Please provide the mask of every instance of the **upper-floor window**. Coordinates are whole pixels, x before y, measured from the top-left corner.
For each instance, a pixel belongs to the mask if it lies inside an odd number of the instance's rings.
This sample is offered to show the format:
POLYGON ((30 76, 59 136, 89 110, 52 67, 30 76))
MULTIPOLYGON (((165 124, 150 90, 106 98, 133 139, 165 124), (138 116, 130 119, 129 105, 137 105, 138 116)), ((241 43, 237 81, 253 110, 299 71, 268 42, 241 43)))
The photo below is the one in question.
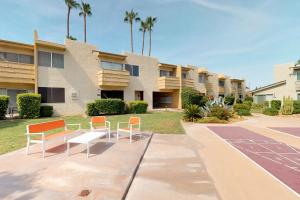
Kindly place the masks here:
POLYGON ((38 89, 38 93, 41 94, 41 103, 65 103, 65 88, 59 88, 43 87, 39 87, 38 89))
POLYGON ((298 80, 300 81, 300 71, 296 71, 297 79, 298 80))
POLYGON ((121 63, 111 62, 105 61, 101 61, 101 65, 102 69, 115 70, 117 70, 122 71, 123 69, 123 64, 121 63))
POLYGON ((219 87, 224 87, 225 85, 225 81, 223 80, 219 80, 219 87))
POLYGON ((198 82, 201 83, 205 83, 205 76, 206 78, 205 74, 199 74, 198 77, 198 82))
POLYGON ((187 79, 187 73, 186 72, 182 72, 182 79, 187 79))
POLYGON ((160 70, 160 77, 173 77, 174 76, 174 72, 172 71, 160 70))
POLYGON ((64 68, 64 55, 62 54, 50 52, 40 51, 38 51, 38 65, 40 66, 47 67, 60 68, 64 68))
POLYGON ((22 54, 13 53, 5 52, 0 52, 0 60, 5 61, 20 63, 27 64, 33 64, 34 62, 33 56, 22 54))
POLYGON ((242 84, 240 83, 238 83, 238 89, 241 89, 242 88, 242 84))
POLYGON ((125 70, 129 71, 131 77, 132 76, 139 76, 139 66, 135 65, 125 64, 125 70))
POLYGON ((297 96, 297 100, 300 100, 300 93, 298 93, 297 96))

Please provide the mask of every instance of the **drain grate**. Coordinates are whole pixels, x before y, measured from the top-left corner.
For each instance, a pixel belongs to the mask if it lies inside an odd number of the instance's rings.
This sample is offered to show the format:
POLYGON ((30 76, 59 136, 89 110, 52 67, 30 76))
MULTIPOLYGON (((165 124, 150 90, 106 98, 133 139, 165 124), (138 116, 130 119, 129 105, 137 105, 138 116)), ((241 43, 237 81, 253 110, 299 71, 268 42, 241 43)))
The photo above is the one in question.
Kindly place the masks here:
POLYGON ((91 192, 91 190, 90 190, 84 189, 86 190, 82 190, 78 195, 78 196, 83 197, 84 197, 88 196, 91 192))

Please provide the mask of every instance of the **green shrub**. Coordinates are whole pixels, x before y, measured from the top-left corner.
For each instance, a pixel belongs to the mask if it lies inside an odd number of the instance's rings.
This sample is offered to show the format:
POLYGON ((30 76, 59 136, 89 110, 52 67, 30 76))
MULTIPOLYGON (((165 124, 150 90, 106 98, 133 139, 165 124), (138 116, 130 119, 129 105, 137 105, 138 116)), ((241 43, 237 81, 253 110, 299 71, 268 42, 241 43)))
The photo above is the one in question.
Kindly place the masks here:
POLYGON ((40 117, 51 117, 53 114, 53 106, 47 105, 41 105, 40 108, 40 117))
POLYGON ((90 102, 92 103, 87 103, 86 108, 86 114, 89 116, 98 116, 99 114, 98 110, 96 108, 96 103, 94 102, 90 102))
POLYGON ((107 115, 120 114, 124 114, 125 110, 125 103, 123 100, 119 99, 98 99, 96 100, 95 101, 95 107, 98 113, 96 114, 101 115, 107 115))
POLYGON ((226 96, 224 100, 224 103, 227 105, 233 105, 235 100, 235 97, 232 95, 228 95, 230 96, 226 96))
POLYGON ((216 123, 225 124, 229 122, 225 120, 221 120, 216 117, 206 117, 204 118, 198 119, 197 122, 200 123, 216 123))
POLYGON ((18 94, 17 97, 17 102, 19 114, 20 118, 30 118, 28 119, 34 118, 38 118, 40 114, 41 95, 39 94, 30 93, 27 93, 23 94, 18 94))
POLYGON ((262 113, 264 106, 263 104, 257 104, 253 103, 251 107, 251 112, 254 113, 262 113))
POLYGON ((233 108, 235 112, 239 112, 239 110, 249 110, 250 112, 251 106, 251 105, 244 103, 236 103, 233 107, 233 108))
POLYGON ((245 104, 249 105, 250 109, 253 103, 252 101, 244 101, 243 104, 245 104))
POLYGON ((201 108, 202 107, 198 107, 200 106, 193 104, 195 105, 190 105, 185 108, 184 111, 183 119, 184 121, 195 122, 199 119, 203 117, 203 112, 201 108))
POLYGON ((138 114, 142 113, 146 113, 147 111, 148 103, 144 101, 131 101, 133 102, 129 102, 128 108, 129 106, 129 112, 132 113, 138 114))
POLYGON ((242 109, 238 110, 237 114, 240 116, 250 116, 251 114, 250 110, 248 109, 242 109))
POLYGON ((266 108, 270 107, 270 102, 268 101, 264 101, 263 103, 263 107, 266 108))
POLYGON ((244 101, 248 101, 253 102, 253 97, 249 96, 246 96, 244 100, 244 101))
POLYGON ((300 100, 296 100, 298 101, 294 101, 294 109, 293 114, 299 114, 300 112, 300 100))
POLYGON ((236 101, 236 103, 241 103, 239 104, 243 103, 243 100, 239 98, 237 98, 236 101))
POLYGON ((208 101, 209 101, 209 97, 207 96, 199 96, 201 97, 200 100, 199 106, 201 107, 205 106, 208 101))
POLYGON ((272 116, 278 115, 279 111, 278 110, 274 108, 268 107, 269 108, 264 108, 263 110, 263 114, 267 115, 272 116))
POLYGON ((281 106, 281 100, 272 100, 271 103, 271 108, 273 108, 279 110, 280 110, 281 106))
POLYGON ((293 99, 290 97, 283 97, 283 100, 281 109, 281 113, 284 115, 289 115, 293 114, 294 107, 293 103, 294 103, 293 99))
POLYGON ((212 106, 210 109, 209 114, 208 112, 208 117, 216 117, 221 120, 228 120, 231 116, 231 114, 228 109, 224 108, 225 107, 216 106, 212 106))
POLYGON ((202 98, 199 92, 196 90, 192 88, 183 88, 182 91, 181 95, 182 103, 182 107, 185 108, 189 106, 194 104, 199 105, 200 105, 200 102, 202 98))
POLYGON ((9 103, 9 96, 4 95, 0 95, 0 117, 1 121, 3 119, 5 119, 5 115, 7 111, 9 103))

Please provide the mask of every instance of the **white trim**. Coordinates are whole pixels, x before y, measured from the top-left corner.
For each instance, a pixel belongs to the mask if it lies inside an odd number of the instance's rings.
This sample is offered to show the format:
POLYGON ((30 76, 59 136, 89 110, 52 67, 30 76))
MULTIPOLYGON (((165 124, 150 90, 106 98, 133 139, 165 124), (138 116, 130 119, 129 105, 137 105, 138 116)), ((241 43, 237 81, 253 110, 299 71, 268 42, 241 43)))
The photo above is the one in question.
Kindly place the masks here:
MULTIPOLYGON (((206 126, 203 126, 210 132, 214 134, 212 135, 214 135, 225 143, 233 149, 238 152, 244 157, 256 166, 264 171, 269 175, 274 178, 274 179, 285 187, 294 194, 298 197, 300 197, 300 194, 299 194, 283 182, 275 176, 268 171, 253 160, 250 158, 245 154, 232 145, 224 139, 218 135, 213 131, 211 130, 206 126)), ((238 127, 242 128, 244 127, 236 126, 228 126, 231 127, 238 127)), ((247 128, 246 130, 248 130, 247 128)))
MULTIPOLYGON (((267 129, 267 130, 275 132, 286 135, 291 136, 295 138, 300 139, 300 136, 296 136, 286 132, 284 132, 277 130, 272 129, 268 127, 261 127, 266 129, 267 129)), ((300 128, 300 127, 277 127, 280 128, 300 128)))

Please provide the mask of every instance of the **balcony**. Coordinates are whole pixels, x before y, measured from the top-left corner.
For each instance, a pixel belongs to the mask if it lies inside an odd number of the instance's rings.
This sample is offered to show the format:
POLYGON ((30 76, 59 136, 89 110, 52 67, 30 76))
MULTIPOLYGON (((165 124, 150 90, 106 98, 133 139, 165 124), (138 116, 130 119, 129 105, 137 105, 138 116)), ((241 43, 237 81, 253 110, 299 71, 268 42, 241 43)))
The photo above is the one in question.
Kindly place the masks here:
POLYGON ((219 94, 224 94, 225 92, 225 87, 219 86, 219 94))
POLYGON ((179 89, 180 87, 180 82, 178 77, 159 77, 158 80, 158 88, 161 89, 179 89))
POLYGON ((99 86, 105 86, 122 87, 127 87, 129 84, 129 72, 127 71, 109 70, 105 69, 98 72, 99 84, 99 86))
POLYGON ((295 84, 295 88, 298 92, 300 89, 300 81, 296 81, 295 84))
POLYGON ((30 64, 23 64, 10 62, 4 61, 0 61, 0 82, 5 83, 14 83, 31 84, 35 84, 35 74, 34 65, 30 64))
POLYGON ((194 80, 192 79, 182 79, 182 86, 185 87, 193 88, 194 86, 194 80))

